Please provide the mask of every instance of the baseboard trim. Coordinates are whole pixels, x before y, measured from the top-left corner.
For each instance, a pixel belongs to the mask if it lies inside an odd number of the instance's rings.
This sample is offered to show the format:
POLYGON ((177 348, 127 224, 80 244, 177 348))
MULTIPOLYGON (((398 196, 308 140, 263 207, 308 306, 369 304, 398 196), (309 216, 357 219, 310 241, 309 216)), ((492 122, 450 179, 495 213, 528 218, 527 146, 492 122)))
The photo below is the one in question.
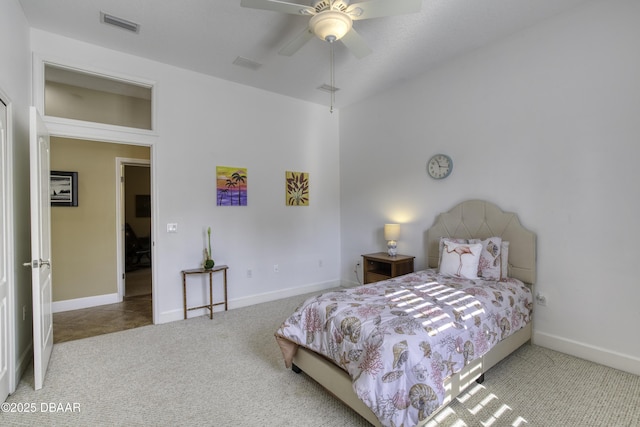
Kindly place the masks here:
POLYGON ((534 331, 533 338, 533 342, 537 345, 597 363, 637 375, 640 375, 640 358, 635 357, 579 342, 549 334, 534 331))
POLYGON ((16 389, 27 369, 33 362, 33 347, 32 343, 19 355, 15 368, 15 388, 12 390, 10 390, 10 394, 14 393, 16 389))
MULTIPOLYGON (((277 300, 290 297, 307 294, 308 293, 317 292, 341 286, 341 282, 337 280, 335 281, 324 282, 301 287, 289 288, 261 294, 253 295, 246 297, 228 300, 228 308, 229 310, 277 300)), ((177 310, 173 310, 160 313, 159 319, 159 323, 166 323, 184 319, 184 314, 182 309, 177 310)), ((208 315, 208 309, 199 309, 188 312, 188 318, 203 315, 208 315)), ((214 308, 214 317, 216 312, 225 310, 221 305, 214 308)))
POLYGON ((351 288, 355 287, 360 286, 363 284, 361 283, 356 281, 350 280, 342 280, 341 282, 341 286, 345 288, 351 288))
POLYGON ((236 299, 232 302, 230 300, 230 308, 239 308, 286 298, 329 289, 339 287, 342 283, 338 280, 332 281, 313 284, 302 287, 289 288, 261 294, 253 295, 247 297, 236 299))
POLYGON ((109 294, 88 297, 52 302, 52 312, 54 313, 87 308, 103 305, 116 303, 120 302, 117 293, 109 294))

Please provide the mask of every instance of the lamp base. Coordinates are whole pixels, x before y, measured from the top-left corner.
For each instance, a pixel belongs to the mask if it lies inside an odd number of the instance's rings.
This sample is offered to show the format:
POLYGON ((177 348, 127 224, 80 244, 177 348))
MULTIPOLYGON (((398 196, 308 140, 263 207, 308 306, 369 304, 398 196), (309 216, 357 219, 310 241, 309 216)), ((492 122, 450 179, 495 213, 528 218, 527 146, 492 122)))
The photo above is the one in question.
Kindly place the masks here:
POLYGON ((397 242, 394 240, 390 240, 387 245, 388 249, 388 255, 394 257, 397 255, 397 242))

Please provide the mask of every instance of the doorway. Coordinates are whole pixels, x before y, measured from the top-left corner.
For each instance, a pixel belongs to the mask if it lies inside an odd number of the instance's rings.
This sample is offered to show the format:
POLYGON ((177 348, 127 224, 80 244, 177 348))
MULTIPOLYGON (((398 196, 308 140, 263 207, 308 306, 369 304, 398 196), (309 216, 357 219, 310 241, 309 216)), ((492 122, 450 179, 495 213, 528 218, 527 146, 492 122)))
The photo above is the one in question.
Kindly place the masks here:
MULTIPOLYGON (((124 300, 127 277, 125 257, 124 214, 126 198, 123 184, 120 178, 120 159, 126 159, 146 172, 147 177, 138 193, 147 195, 151 193, 151 177, 150 147, 70 138, 51 137, 51 167, 55 170, 77 172, 78 190, 78 206, 52 208, 52 256, 56 267, 53 272, 54 339, 58 342, 133 328, 153 323, 152 303, 151 251, 141 256, 137 267, 147 266, 146 292, 133 301, 124 300)), ((137 233, 142 237, 146 237, 150 244, 151 208, 149 204, 149 217, 144 217, 149 231, 137 233)), ((134 218, 130 221, 135 224, 135 196, 133 200, 134 218)), ((128 180, 135 181, 133 173, 128 180)))
POLYGON ((151 186, 149 162, 119 159, 117 160, 121 165, 122 177, 120 181, 123 192, 121 199, 125 202, 122 210, 124 221, 124 263, 125 267, 123 299, 128 300, 147 296, 151 298, 152 294, 151 253, 152 248, 151 241, 151 186))

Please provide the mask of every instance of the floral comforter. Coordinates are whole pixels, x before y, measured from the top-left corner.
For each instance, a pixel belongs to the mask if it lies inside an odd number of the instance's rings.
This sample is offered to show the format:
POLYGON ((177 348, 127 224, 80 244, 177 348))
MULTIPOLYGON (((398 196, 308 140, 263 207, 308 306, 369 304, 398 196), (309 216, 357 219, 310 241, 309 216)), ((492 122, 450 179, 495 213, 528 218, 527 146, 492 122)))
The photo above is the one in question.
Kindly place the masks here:
POLYGON ((442 404, 445 395, 444 379, 461 370, 468 362, 480 357, 498 342, 520 329, 530 321, 532 302, 531 291, 517 279, 507 279, 501 282, 464 279, 441 275, 430 269, 387 280, 350 289, 327 293, 309 298, 290 316, 276 332, 276 337, 281 337, 324 355, 348 372, 352 379, 355 392, 385 426, 413 426, 425 419, 442 404))

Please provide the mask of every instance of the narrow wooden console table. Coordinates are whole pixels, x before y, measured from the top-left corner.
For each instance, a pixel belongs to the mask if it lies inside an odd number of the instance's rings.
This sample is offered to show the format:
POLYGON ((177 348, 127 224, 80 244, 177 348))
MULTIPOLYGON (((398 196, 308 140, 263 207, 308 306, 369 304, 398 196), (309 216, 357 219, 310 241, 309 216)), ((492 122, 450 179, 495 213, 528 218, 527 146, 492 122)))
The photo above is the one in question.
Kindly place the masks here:
POLYGON ((223 305, 226 312, 228 308, 227 297, 227 271, 229 267, 226 265, 220 265, 210 269, 199 268, 195 269, 182 270, 183 286, 183 297, 184 319, 187 319, 187 311, 203 308, 207 308, 210 312, 210 319, 212 319, 213 313, 213 307, 219 305, 223 305), (205 274, 209 274, 209 304, 195 307, 187 307, 187 275, 198 275, 205 274), (213 285, 213 273, 223 271, 224 295, 224 301, 216 303, 213 302, 213 293, 212 289, 213 285))

